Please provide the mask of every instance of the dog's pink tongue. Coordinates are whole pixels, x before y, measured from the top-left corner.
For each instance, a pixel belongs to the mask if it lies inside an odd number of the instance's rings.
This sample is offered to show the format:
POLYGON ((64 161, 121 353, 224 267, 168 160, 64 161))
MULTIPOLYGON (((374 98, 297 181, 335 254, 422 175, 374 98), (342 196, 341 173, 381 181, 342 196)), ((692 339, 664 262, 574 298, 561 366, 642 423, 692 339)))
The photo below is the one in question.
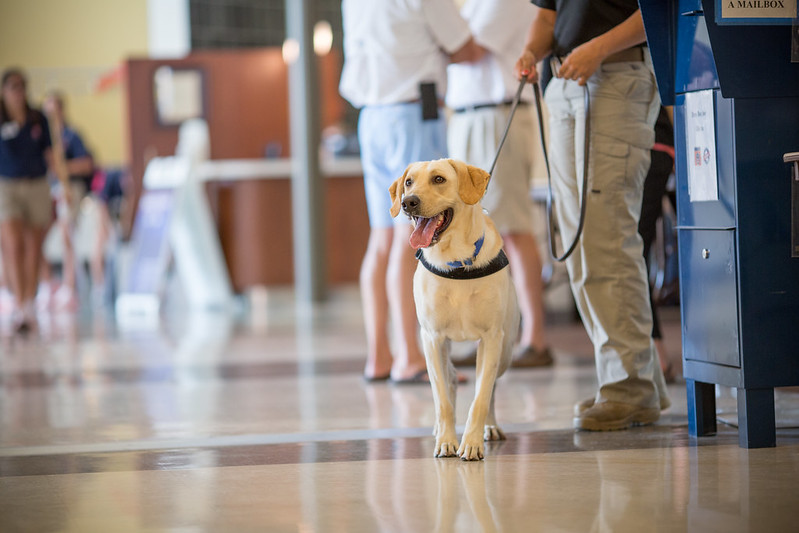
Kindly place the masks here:
POLYGON ((418 219, 414 230, 409 239, 410 245, 415 249, 427 247, 431 244, 437 227, 437 217, 433 217, 431 218, 424 218, 418 219))

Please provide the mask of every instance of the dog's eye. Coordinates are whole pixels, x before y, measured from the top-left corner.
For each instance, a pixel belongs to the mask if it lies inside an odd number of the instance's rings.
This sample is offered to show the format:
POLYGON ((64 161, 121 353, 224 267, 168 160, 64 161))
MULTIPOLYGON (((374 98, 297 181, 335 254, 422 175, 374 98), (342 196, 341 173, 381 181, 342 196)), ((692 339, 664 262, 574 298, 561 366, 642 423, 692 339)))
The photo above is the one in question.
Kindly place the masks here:
POLYGON ((405 183, 405 187, 410 187, 413 183, 412 179, 408 178, 410 179, 406 179, 405 183))
POLYGON ((442 176, 438 175, 433 178, 434 183, 439 184, 445 183, 446 181, 446 179, 442 176))

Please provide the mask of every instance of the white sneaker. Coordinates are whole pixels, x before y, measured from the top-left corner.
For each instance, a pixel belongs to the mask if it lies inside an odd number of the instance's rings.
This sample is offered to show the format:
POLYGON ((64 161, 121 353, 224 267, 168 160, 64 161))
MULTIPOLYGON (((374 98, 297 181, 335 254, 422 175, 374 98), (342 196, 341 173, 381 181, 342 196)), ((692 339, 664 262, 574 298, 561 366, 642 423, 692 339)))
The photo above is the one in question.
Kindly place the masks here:
POLYGON ((36 320, 35 304, 34 301, 28 301, 20 307, 15 307, 12 312, 12 326, 15 331, 19 333, 25 333, 30 330, 36 320))
POLYGON ((13 313, 14 305, 14 298, 5 286, 0 289, 0 314, 4 314, 8 313, 9 315, 13 313))
POLYGON ((36 297, 36 302, 39 310, 44 311, 48 310, 52 304, 57 285, 53 282, 44 281, 39 284, 36 297))
POLYGON ((69 287, 63 284, 56 292, 53 297, 54 301, 54 309, 60 310, 73 311, 77 309, 77 300, 73 290, 69 287))

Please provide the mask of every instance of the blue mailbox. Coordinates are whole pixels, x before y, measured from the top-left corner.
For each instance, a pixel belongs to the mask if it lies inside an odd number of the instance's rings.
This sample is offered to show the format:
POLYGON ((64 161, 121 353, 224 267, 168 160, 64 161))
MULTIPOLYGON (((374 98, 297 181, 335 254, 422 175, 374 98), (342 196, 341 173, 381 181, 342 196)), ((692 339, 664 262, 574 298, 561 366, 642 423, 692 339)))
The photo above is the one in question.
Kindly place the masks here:
POLYGON ((785 153, 799 152, 799 63, 791 63, 792 36, 788 18, 772 19, 760 11, 757 19, 721 11, 750 4, 703 0, 639 0, 661 98, 665 105, 674 105, 683 358, 687 389, 690 433, 697 437, 716 433, 715 384, 737 388, 739 442, 743 448, 776 446, 774 387, 799 386, 799 242, 795 242, 799 221, 792 213, 792 168, 782 160, 785 153))

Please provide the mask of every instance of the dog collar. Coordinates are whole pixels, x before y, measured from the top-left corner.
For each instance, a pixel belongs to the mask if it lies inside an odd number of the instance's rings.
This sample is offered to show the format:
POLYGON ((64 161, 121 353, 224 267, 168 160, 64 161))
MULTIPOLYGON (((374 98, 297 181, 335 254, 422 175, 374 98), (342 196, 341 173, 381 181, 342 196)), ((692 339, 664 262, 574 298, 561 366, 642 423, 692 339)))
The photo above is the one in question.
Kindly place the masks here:
MULTIPOLYGON (((509 264, 509 262, 503 250, 500 250, 499 254, 487 264, 479 268, 468 268, 464 266, 455 267, 450 270, 442 270, 432 265, 425 259, 421 249, 416 251, 416 257, 427 270, 434 274, 444 278, 464 280, 481 278, 497 272, 501 270, 509 264)), ((472 261, 468 262, 471 266, 472 261)))
POLYGON ((448 266, 454 269, 472 266, 474 261, 479 253, 484 243, 485 235, 484 233, 474 244, 475 249, 473 254, 471 258, 467 258, 461 261, 455 261, 447 262, 448 266))

